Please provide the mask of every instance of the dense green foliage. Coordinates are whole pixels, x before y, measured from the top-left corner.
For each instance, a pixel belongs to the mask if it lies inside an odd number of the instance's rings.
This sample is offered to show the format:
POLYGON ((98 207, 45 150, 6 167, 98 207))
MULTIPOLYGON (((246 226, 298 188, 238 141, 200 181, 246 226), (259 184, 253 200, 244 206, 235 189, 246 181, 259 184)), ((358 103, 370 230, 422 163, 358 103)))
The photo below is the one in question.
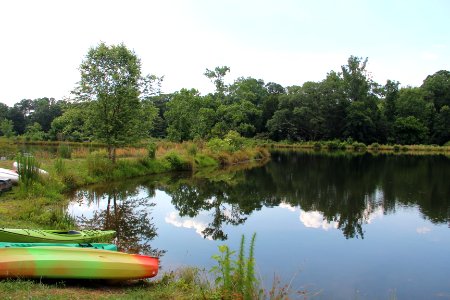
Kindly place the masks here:
POLYGON ((242 136, 283 141, 351 140, 369 144, 444 144, 450 140, 450 71, 442 70, 428 76, 420 87, 400 87, 400 83, 390 79, 383 85, 375 82, 367 68, 367 59, 351 56, 339 72, 331 71, 320 82, 306 82, 301 85, 285 87, 275 83, 249 77, 240 77, 230 84, 225 83, 226 74, 231 70, 228 66, 217 67, 213 70, 206 69, 205 75, 215 86, 215 92, 202 96, 197 89, 182 89, 171 94, 161 94, 159 89, 162 79, 155 76, 140 77, 140 59, 123 45, 109 46, 101 44, 96 48, 92 48, 81 66, 82 78, 78 87, 77 99, 89 99, 89 103, 58 101, 46 98, 32 100, 24 99, 10 108, 0 103, 0 131, 2 135, 24 134, 29 141, 43 139, 76 141, 99 140, 114 146, 134 141, 138 137, 150 137, 165 138, 179 142, 188 140, 222 138, 230 131, 237 132, 242 136))

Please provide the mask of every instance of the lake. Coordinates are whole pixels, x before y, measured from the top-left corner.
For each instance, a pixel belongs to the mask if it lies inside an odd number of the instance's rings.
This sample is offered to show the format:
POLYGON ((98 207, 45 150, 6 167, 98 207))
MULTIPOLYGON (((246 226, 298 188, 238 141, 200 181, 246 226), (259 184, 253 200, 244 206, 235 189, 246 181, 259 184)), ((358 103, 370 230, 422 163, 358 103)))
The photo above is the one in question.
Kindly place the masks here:
POLYGON ((248 246, 251 235, 256 232, 255 255, 258 275, 266 287, 270 288, 275 276, 283 283, 290 283, 293 290, 306 291, 314 299, 450 299, 450 158, 442 155, 426 156, 409 155, 291 152, 273 152, 271 160, 266 164, 252 168, 241 166, 233 169, 153 176, 104 185, 93 186, 73 193, 68 212, 78 218, 81 226, 118 230, 118 245, 123 251, 161 254, 162 273, 183 266, 196 266, 209 270, 215 263, 211 256, 218 253, 218 245, 227 244, 232 250, 238 250, 242 234, 246 236, 248 246))

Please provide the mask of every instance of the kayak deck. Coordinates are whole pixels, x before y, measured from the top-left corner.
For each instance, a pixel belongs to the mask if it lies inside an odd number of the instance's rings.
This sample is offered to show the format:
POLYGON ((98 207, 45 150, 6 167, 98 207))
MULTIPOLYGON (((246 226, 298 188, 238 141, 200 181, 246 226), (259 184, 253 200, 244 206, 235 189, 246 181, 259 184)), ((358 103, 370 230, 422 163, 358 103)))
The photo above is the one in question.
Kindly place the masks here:
POLYGON ((0 242, 36 243, 80 243, 100 241, 112 240, 116 232, 111 230, 107 231, 95 230, 70 231, 56 230, 47 230, 25 229, 18 229, 0 228, 0 242))

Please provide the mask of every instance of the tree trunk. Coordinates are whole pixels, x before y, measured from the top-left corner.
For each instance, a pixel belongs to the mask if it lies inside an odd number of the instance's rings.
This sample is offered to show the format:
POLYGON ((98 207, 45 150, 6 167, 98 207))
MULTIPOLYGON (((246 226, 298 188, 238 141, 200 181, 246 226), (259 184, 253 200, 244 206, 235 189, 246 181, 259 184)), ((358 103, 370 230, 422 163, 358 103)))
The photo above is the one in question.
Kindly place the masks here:
POLYGON ((116 147, 114 146, 109 145, 108 148, 108 157, 115 165, 116 159, 116 147))

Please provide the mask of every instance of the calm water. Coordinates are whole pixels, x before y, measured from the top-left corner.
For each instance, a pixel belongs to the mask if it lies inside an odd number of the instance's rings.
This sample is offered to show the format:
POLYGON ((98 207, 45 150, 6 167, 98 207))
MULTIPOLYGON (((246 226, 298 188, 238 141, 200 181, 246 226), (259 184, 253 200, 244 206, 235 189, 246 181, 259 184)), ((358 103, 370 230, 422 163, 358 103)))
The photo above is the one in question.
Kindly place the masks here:
POLYGON ((305 290, 319 299, 449 299, 450 293, 450 158, 442 156, 357 155, 298 153, 273 153, 271 162, 256 168, 215 172, 151 177, 77 191, 68 209, 71 214, 80 217, 79 223, 86 226, 117 229, 119 246, 125 251, 149 253, 157 251, 164 252, 161 261, 164 272, 182 266, 193 265, 209 269, 214 263, 210 256, 218 253, 217 246, 225 243, 237 251, 242 233, 249 239, 253 233, 257 232, 256 253, 257 270, 268 288, 276 275, 285 283, 291 282, 293 290, 305 290))

